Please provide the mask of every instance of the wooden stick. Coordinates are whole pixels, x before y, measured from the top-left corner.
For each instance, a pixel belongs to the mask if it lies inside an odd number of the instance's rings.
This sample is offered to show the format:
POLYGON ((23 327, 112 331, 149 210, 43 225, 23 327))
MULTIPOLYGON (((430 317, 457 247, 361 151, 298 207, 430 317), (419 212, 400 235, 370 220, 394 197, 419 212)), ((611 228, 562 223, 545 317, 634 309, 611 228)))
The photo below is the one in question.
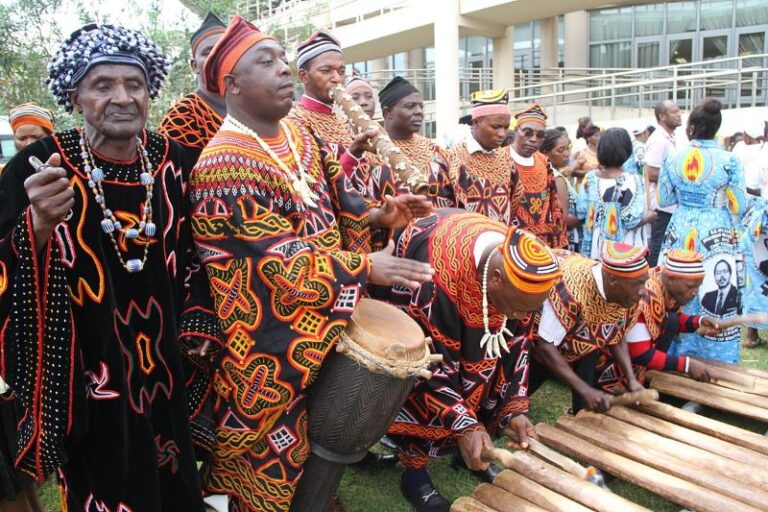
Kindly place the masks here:
POLYGON ((752 377, 758 382, 763 385, 768 385, 768 372, 758 369, 745 366, 735 365, 730 364, 719 361, 708 360, 702 359, 702 362, 706 363, 709 367, 719 368, 733 374, 752 377))
POLYGON ((768 456, 753 450, 700 432, 629 408, 623 407, 613 407, 606 414, 665 437, 686 443, 741 463, 763 468, 768 468, 768 456))
POLYGON ((659 400, 659 393, 654 389, 645 389, 637 392, 629 392, 614 396, 610 400, 611 406, 629 405, 633 404, 654 402, 659 400))
POLYGON ((765 436, 715 420, 677 408, 668 404, 657 402, 634 407, 639 411, 691 429, 757 452, 768 455, 768 444, 765 436))
POLYGON ((450 512, 499 512, 483 504, 471 497, 460 497, 454 501, 450 508, 450 512))
POLYGON ((532 480, 514 471, 505 470, 496 477, 494 481, 494 485, 502 488, 543 508, 549 512, 590 512, 591 510, 568 498, 563 496, 532 480))
POLYGON ((648 377, 652 380, 659 379, 668 382, 673 385, 686 386, 695 389, 751 404, 760 407, 764 409, 768 409, 768 398, 737 390, 723 387, 716 384, 697 381, 685 375, 665 372, 660 372, 652 370, 648 372, 648 377))
MULTIPOLYGON (((538 430, 538 434, 545 443, 573 457, 594 465, 613 475, 647 489, 669 500, 687 508, 701 512, 753 512, 760 510, 675 476, 667 474, 623 456, 613 453, 574 435, 548 425, 541 425, 538 430)), ((625 510, 620 507, 612 510, 625 510)))
MULTIPOLYGON (((545 460, 581 479, 586 480, 588 475, 586 468, 575 461, 555 451, 533 438, 529 438, 529 450, 545 460)), ((507 428, 502 432, 508 437, 517 440, 517 436, 512 430, 507 428)))
POLYGON ((708 365, 708 372, 716 384, 720 386, 766 397, 768 397, 768 381, 759 378, 751 375, 738 373, 730 369, 708 365))
POLYGON ((547 511, 501 488, 491 484, 483 483, 477 487, 473 493, 473 497, 478 501, 500 512, 545 512, 547 511))
MULTIPOLYGON (((614 433, 602 431, 599 425, 571 417, 563 416, 556 423, 557 428, 579 437, 603 449, 630 459, 647 466, 688 481, 710 490, 722 496, 726 496, 759 509, 768 501, 768 493, 749 488, 732 478, 710 472, 701 466, 689 465, 663 451, 654 449, 647 445, 636 444, 620 437, 614 433)), ((691 507, 698 511, 699 507, 691 507)))
MULTIPOLYGON (((658 451, 676 459, 683 463, 710 473, 718 473, 739 483, 753 485, 764 490, 768 491, 768 470, 754 466, 746 465, 693 446, 660 435, 611 417, 582 410, 577 417, 577 421, 600 433, 607 433, 622 439, 627 443, 639 446, 641 454, 644 447, 650 447, 654 452, 658 451)), ((635 459, 644 462, 645 458, 635 459)), ((768 504, 768 492, 765 498, 768 504)), ((623 454, 632 457, 628 452, 623 454)), ((649 453, 647 457, 654 457, 649 453)))
POLYGON ((523 451, 516 451, 511 457, 509 467, 518 473, 542 485, 555 492, 598 512, 651 512, 645 508, 586 481, 580 479, 523 451))
POLYGON ((752 400, 763 399, 759 396, 743 393, 747 398, 739 400, 729 396, 725 396, 724 392, 739 393, 736 391, 712 385, 701 383, 667 373, 649 372, 654 374, 651 381, 652 387, 662 393, 692 401, 698 402, 704 405, 736 414, 768 422, 768 408, 752 404, 752 400))

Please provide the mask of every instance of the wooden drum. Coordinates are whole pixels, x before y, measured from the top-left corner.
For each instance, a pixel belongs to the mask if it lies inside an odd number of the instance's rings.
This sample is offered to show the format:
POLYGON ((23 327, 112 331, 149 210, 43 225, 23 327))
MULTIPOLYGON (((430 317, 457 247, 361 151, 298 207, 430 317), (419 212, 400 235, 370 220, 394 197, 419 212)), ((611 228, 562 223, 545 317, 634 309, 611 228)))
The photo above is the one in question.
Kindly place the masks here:
POLYGON ((362 298, 352 316, 346 331, 338 342, 336 351, 328 355, 315 382, 308 391, 308 410, 311 453, 306 463, 291 506, 291 512, 327 511, 347 465, 361 461, 369 448, 384 435, 400 409, 417 378, 429 379, 432 375, 427 368, 431 362, 442 360, 441 356, 430 354, 428 342, 418 324, 406 314, 393 306, 376 300, 362 298))

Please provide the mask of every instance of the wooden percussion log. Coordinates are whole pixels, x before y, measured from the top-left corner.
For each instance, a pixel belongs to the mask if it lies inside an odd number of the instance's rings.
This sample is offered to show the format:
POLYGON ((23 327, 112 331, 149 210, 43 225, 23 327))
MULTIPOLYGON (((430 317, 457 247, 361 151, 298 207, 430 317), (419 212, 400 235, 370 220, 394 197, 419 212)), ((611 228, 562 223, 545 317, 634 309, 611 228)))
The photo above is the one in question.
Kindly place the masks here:
POLYGON ((717 385, 753 394, 764 396, 768 396, 768 379, 762 379, 758 377, 736 371, 732 369, 708 364, 708 372, 717 385))
POLYGON ((659 400, 659 394, 657 390, 653 389, 646 389, 636 392, 629 392, 614 396, 610 400, 611 407, 616 406, 637 404, 638 403, 645 403, 654 402, 659 400))
MULTIPOLYGON (((696 469, 710 473, 718 473, 746 486, 754 485, 764 491, 768 490, 768 470, 761 468, 743 464, 696 447, 674 440, 665 437, 611 417, 582 410, 575 421, 583 423, 597 432, 611 434, 628 442, 638 446, 641 452, 645 446, 651 448, 654 452, 658 451, 676 459, 696 469)), ((768 503, 768 492, 765 496, 765 503, 768 503)), ((651 453, 647 457, 654 457, 651 453)), ((639 461, 644 462, 645 458, 639 461)))
POLYGON ((598 486, 581 479, 523 451, 518 451, 513 454, 506 452, 509 456, 504 458, 505 466, 543 486, 582 505, 599 512, 651 512, 645 508, 633 503, 598 486))
POLYGON ((483 483, 476 488, 472 496, 479 502, 500 512, 545 512, 547 511, 501 488, 491 484, 483 483))
POLYGON ((677 408, 668 404, 657 402, 638 406, 634 409, 642 412, 714 437, 763 454, 768 455, 768 444, 765 436, 715 420, 677 408))
POLYGON ((702 362, 704 362, 708 365, 727 369, 738 372, 744 374, 754 376, 764 380, 768 381, 768 371, 750 367, 738 365, 731 364, 719 361, 706 360, 702 362))
MULTIPOLYGON (((540 424, 537 428, 538 435, 545 443, 573 457, 594 465, 611 474, 656 493, 668 500, 699 512, 756 512, 764 507, 756 508, 685 480, 658 470, 602 448, 577 436, 548 425, 540 424)), ((619 507, 610 510, 626 510, 619 507)))
POLYGON ((652 381, 658 379, 671 385, 682 386, 686 386, 694 389, 716 394, 720 396, 754 405, 764 409, 768 409, 768 398, 750 393, 720 386, 716 384, 698 381, 684 375, 673 373, 653 371, 648 371, 648 376, 652 381))
POLYGON ((697 402, 710 407, 759 420, 768 422, 768 408, 761 405, 755 405, 754 401, 763 400, 764 397, 743 393, 714 385, 695 381, 669 373, 649 372, 651 379, 651 386, 660 392, 668 395, 697 402), (733 397, 742 395, 746 398, 740 399, 733 397))
MULTIPOLYGON (((613 454, 625 457, 662 472, 668 476, 675 476, 708 489, 720 495, 734 499, 758 509, 768 502, 768 494, 757 489, 749 488, 738 481, 720 474, 711 473, 700 466, 690 465, 662 451, 652 448, 648 445, 640 445, 606 431, 601 431, 599 426, 591 422, 563 416, 556 423, 557 428, 569 433, 613 454)), ((698 507, 689 507, 698 511, 698 507)))
POLYGON ((450 512, 498 512, 498 511, 483 504, 471 497, 460 497, 454 501, 450 508, 450 512))
MULTIPOLYGON (((534 438, 529 438, 528 443, 528 450, 565 471, 581 479, 586 480, 588 476, 587 468, 543 444, 534 438)), ((502 432, 508 437, 517 440, 516 433, 508 428, 502 432)))
POLYGON ((768 468, 768 456, 758 452, 698 431, 645 414, 637 410, 621 407, 613 407, 606 414, 649 431, 708 451, 741 463, 763 468, 768 468))
POLYGON ((541 507, 549 512, 589 512, 592 510, 572 500, 555 492, 540 484, 514 471, 509 470, 505 470, 498 475, 494 480, 494 485, 502 488, 532 503, 541 507))

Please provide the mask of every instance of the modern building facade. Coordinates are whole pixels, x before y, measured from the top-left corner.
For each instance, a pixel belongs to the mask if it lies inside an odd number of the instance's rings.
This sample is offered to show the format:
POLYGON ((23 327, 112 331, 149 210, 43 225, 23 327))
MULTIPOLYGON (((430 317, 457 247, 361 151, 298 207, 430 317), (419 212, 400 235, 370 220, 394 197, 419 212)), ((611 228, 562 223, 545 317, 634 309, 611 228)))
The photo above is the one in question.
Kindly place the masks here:
MULTIPOLYGON (((648 68, 704 62, 723 58, 756 56, 737 65, 768 67, 768 0, 697 0, 658 2, 633 0, 241 0, 240 9, 268 31, 281 31, 288 42, 299 26, 329 27, 342 43, 348 67, 368 76, 379 87, 396 74, 405 75, 419 85, 428 101, 433 101, 426 134, 432 135, 454 124, 470 93, 480 88, 507 87, 515 98, 547 92, 546 83, 573 77, 609 73, 632 68, 648 68)), ((609 104, 636 106, 629 92, 609 104)), ((758 83, 758 97, 766 85, 758 83)), ((705 91, 718 94, 718 88, 705 91)))

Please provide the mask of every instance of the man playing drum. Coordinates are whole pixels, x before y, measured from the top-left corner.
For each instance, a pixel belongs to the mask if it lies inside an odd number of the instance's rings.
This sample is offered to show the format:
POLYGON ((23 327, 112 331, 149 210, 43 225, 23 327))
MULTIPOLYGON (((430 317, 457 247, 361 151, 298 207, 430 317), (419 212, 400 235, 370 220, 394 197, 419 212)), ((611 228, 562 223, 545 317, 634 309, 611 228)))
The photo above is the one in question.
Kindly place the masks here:
MULTIPOLYGON (((635 373, 640 383, 644 382, 647 370, 674 371, 687 374, 696 380, 710 381, 707 364, 689 357, 667 354, 671 341, 680 333, 693 332, 702 327, 716 332, 718 328, 716 320, 709 317, 685 314, 680 309, 697 295, 705 277, 702 257, 698 252, 681 249, 673 249, 667 252, 664 265, 653 269, 645 285, 645 293, 640 302, 640 313, 636 324, 626 334, 626 340, 635 373)), ((622 392, 623 382, 614 359, 601 357, 597 369, 596 385, 608 393, 622 392)))
POLYGON ((308 453, 306 389, 312 384, 327 353, 335 346, 367 284, 415 286, 431 279, 430 265, 393 257, 390 250, 369 254, 372 228, 395 228, 432 209, 427 198, 403 194, 386 202, 381 209, 368 210, 360 195, 348 189, 345 176, 331 149, 308 131, 300 121, 284 119, 292 105, 294 86, 282 46, 240 17, 234 18, 204 65, 206 88, 225 97, 228 114, 221 128, 201 154, 189 180, 193 230, 198 249, 210 279, 213 298, 224 340, 216 361, 213 389, 216 443, 204 473, 204 485, 208 492, 229 495, 229 510, 288 510, 308 453))
POLYGON ((398 285, 391 289, 389 300, 413 317, 433 341, 436 352, 443 355, 443 361, 432 368, 433 378, 417 383, 389 431, 391 437, 401 448, 401 461, 406 467, 400 486, 404 495, 418 511, 448 511, 450 504, 434 487, 427 471, 428 459, 458 448, 466 466, 490 480, 495 475, 481 459, 482 449, 492 447, 491 438, 507 426, 516 431, 523 447, 533 428, 526 416, 528 410, 527 385, 532 313, 540 307, 560 275, 555 256, 543 242, 528 233, 492 220, 483 215, 450 208, 410 223, 397 237, 396 255, 428 263, 436 270, 432 281, 412 290, 398 285))
POLYGON ((638 303, 645 292, 645 283, 648 277, 647 249, 607 240, 602 249, 600 263, 576 254, 562 252, 560 262, 562 276, 544 304, 536 328, 535 360, 531 369, 531 393, 537 389, 550 374, 571 387, 574 414, 584 408, 602 413, 609 408, 611 395, 595 387, 595 371, 600 357, 613 357, 625 378, 628 391, 638 391, 644 388, 635 377, 624 338, 635 323, 640 310, 638 303))

